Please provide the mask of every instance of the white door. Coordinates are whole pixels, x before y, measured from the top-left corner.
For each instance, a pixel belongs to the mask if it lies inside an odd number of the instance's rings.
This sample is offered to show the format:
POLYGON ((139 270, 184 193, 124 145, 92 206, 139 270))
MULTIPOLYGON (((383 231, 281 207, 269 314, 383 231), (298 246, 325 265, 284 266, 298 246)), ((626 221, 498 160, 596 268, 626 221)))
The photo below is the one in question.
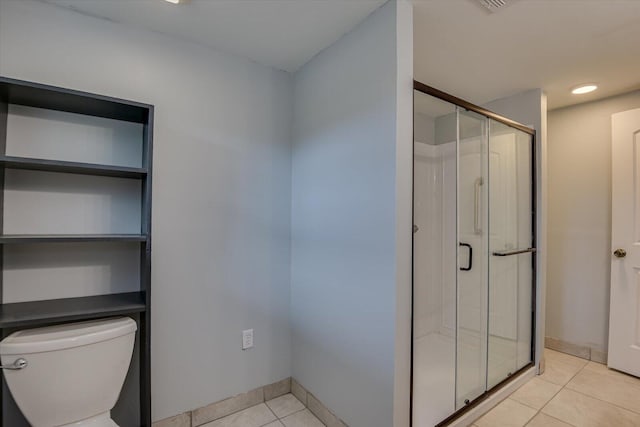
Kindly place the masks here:
POLYGON ((640 377, 640 108, 612 115, 612 250, 610 314, 608 360, 609 367, 640 377))

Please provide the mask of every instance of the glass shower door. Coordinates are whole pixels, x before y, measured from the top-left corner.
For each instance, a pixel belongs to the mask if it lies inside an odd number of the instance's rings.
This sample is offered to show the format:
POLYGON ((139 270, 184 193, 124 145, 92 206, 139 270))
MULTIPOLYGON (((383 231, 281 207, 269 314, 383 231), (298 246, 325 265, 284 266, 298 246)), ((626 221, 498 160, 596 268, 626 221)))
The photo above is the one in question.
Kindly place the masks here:
POLYGON ((463 407, 486 391, 487 341, 487 295, 488 283, 487 264, 488 256, 487 173, 488 169, 487 152, 487 120, 484 116, 458 108, 458 182, 457 189, 458 207, 457 211, 458 223, 458 244, 457 297, 456 358, 456 409, 463 407))
POLYGON ((507 378, 532 360, 531 349, 533 276, 533 249, 534 245, 533 226, 533 173, 532 169, 533 153, 533 140, 531 135, 491 119, 489 125, 489 212, 490 218, 489 231, 489 299, 487 388, 491 388, 507 378))
POLYGON ((466 109, 440 97, 416 91, 414 98, 413 293, 413 364, 412 423, 413 427, 431 427, 448 422, 453 414, 471 404, 507 378, 532 362, 532 339, 535 254, 534 135, 493 119, 478 108, 466 109))
POLYGON ((414 131, 413 274, 413 410, 412 417, 414 427, 432 427, 455 412, 456 344, 456 333, 457 215, 456 211, 457 147, 457 118, 455 105, 416 91, 415 96, 414 131))

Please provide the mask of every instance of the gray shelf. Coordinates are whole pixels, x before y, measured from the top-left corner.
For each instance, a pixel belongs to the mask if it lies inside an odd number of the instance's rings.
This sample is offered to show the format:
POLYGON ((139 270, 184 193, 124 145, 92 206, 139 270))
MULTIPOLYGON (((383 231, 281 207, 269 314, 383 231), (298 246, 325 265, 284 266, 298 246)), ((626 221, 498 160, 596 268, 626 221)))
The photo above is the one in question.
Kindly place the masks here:
POLYGON ((83 297, 14 303, 0 304, 0 328, 13 328, 87 319, 144 312, 146 308, 144 292, 125 293, 83 297))
POLYGON ((85 163, 62 161, 57 160, 41 159, 7 156, 0 156, 0 166, 10 169, 15 169, 45 171, 78 174, 115 177, 139 179, 144 178, 147 174, 147 170, 143 168, 138 168, 85 163))
POLYGON ((124 242, 143 242, 147 241, 147 235, 127 234, 97 234, 85 235, 63 234, 6 234, 0 236, 0 244, 14 244, 37 243, 54 243, 77 242, 113 242, 117 241, 124 242))
POLYGON ((7 103, 46 109, 62 111, 126 121, 147 124, 150 117, 151 105, 68 89, 3 77, 0 77, 0 93, 3 93, 7 103))

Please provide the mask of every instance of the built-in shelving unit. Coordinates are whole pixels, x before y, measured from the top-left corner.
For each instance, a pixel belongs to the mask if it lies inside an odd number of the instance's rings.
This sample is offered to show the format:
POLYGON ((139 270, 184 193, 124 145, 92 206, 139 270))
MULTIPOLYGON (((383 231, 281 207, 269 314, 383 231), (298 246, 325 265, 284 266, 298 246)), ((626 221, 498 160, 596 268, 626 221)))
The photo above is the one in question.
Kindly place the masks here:
MULTIPOLYGON (((125 387, 120 398, 139 402, 139 412, 131 414, 129 401, 121 403, 127 410, 121 411, 121 425, 151 426, 150 364, 151 220, 151 189, 153 106, 140 103, 13 79, 0 77, 0 185, 3 189, 0 193, 0 266, 0 338, 18 329, 113 316, 128 315, 138 322, 138 336, 135 353, 137 357, 137 387, 125 387), (19 235, 5 229, 4 217, 6 213, 5 200, 7 170, 16 170, 70 174, 81 180, 88 176, 136 180, 140 182, 139 201, 140 205, 139 232, 80 233, 56 232, 42 234, 37 227, 32 235, 21 230, 19 235), (135 291, 53 299, 7 302, 3 298, 3 283, 6 252, 15 247, 30 248, 16 245, 49 244, 82 244, 82 251, 92 251, 95 246, 108 243, 139 246, 139 289, 135 291), (142 154, 139 167, 72 161, 62 159, 34 158, 7 154, 8 119, 12 105, 74 114, 137 124, 142 126, 139 143, 142 154), (136 389, 140 398, 125 394, 125 390, 136 389)), ((3 377, 0 398, 2 409, 14 407, 9 403, 10 396, 3 377)), ((0 418, 0 427, 10 427, 4 413, 0 418)), ((47 206, 37 207, 46 213, 47 206)))

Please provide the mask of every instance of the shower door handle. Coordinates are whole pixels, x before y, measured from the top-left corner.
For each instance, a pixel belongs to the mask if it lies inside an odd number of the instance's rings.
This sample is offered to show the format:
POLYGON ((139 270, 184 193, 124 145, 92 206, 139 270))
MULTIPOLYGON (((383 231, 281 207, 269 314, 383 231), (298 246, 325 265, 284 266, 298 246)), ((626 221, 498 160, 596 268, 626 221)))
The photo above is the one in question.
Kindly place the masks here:
POLYGON ((471 245, 467 243, 464 243, 460 242, 459 245, 460 247, 464 247, 468 248, 469 252, 468 263, 466 267, 460 267, 458 268, 462 271, 469 271, 472 269, 473 263, 473 249, 471 245))
POLYGON ((538 250, 535 248, 525 248, 523 249, 519 249, 500 251, 493 252, 493 256, 503 257, 521 254, 526 253, 534 253, 538 250))

